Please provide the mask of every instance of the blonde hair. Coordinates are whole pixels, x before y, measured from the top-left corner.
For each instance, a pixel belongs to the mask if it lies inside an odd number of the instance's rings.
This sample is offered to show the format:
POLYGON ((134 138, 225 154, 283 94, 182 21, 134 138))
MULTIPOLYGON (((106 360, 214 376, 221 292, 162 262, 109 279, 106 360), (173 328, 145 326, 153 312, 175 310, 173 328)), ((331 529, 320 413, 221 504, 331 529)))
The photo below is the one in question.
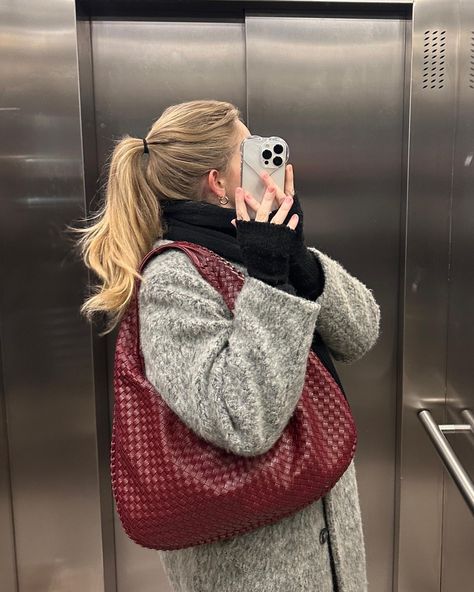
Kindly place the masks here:
POLYGON ((107 313, 108 322, 102 336, 112 331, 120 321, 133 295, 135 278, 144 278, 137 270, 143 258, 167 229, 160 204, 162 198, 178 200, 189 199, 203 202, 206 198, 207 173, 214 168, 226 175, 239 138, 236 120, 241 118, 241 111, 231 103, 214 100, 196 100, 168 106, 153 124, 146 136, 149 154, 145 154, 143 139, 127 135, 117 142, 106 164, 108 170, 104 203, 94 215, 79 220, 91 224, 84 228, 67 227, 70 231, 81 234, 73 243, 85 265, 101 280, 98 284, 89 286, 92 295, 85 300, 79 310, 91 323, 96 313, 107 313))

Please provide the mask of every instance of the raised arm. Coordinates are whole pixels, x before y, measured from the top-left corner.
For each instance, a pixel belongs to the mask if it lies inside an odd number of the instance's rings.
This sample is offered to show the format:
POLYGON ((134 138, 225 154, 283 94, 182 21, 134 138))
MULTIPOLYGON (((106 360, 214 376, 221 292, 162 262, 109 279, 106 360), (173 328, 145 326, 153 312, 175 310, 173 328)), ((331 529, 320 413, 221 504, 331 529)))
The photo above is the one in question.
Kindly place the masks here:
POLYGON ((322 306, 318 316, 316 327, 336 360, 349 364, 354 363, 365 355, 375 344, 379 336, 381 315, 379 307, 370 289, 365 286, 362 282, 353 276, 339 263, 314 247, 307 247, 320 261, 324 274, 324 289, 322 293, 315 301, 322 306))
POLYGON ((211 443, 239 455, 252 456, 264 453, 277 441, 287 424, 301 395, 312 338, 321 305, 276 288, 248 275, 231 313, 220 294, 203 278, 184 252, 170 249, 158 255, 146 266, 139 294, 140 339, 147 377, 170 407, 190 429, 211 443))

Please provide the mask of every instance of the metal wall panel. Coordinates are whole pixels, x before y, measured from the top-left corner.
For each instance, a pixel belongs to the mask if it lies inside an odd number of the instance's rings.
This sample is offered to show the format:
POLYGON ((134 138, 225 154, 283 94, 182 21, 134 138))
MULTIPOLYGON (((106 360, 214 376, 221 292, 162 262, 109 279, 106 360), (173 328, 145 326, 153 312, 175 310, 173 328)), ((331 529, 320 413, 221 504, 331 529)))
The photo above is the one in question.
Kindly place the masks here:
MULTIPOLYGON (((126 132, 141 137, 167 104, 190 98, 214 97, 232 100, 246 113, 245 95, 249 98, 250 129, 255 133, 280 133, 289 140, 306 215, 305 224, 307 239, 333 255, 373 289, 384 310, 384 338, 371 355, 352 369, 340 365, 339 369, 350 394, 360 431, 359 457, 361 497, 366 522, 371 580, 379 591, 391 589, 394 509, 394 491, 397 325, 401 229, 404 129, 406 20, 399 18, 364 18, 279 16, 274 14, 263 17, 250 16, 246 20, 246 38, 242 23, 176 21, 169 17, 164 21, 93 20, 92 25, 92 56, 99 163, 101 168, 114 138, 126 132), (217 42, 221 50, 218 57, 212 55, 217 42), (196 91, 206 76, 206 89, 196 91), (373 487, 374 479, 380 485, 375 493, 373 487)), ((154 589, 160 569, 153 552, 138 548, 124 535, 117 521, 117 578, 123 590, 154 589)), ((112 369, 113 340, 108 351, 112 369)))
MULTIPOLYGON (((474 291, 474 82, 474 5, 471 0, 462 0, 459 14, 458 59, 456 136, 453 169, 452 214, 451 219, 451 241, 447 367, 447 423, 469 425, 465 409, 474 415, 474 399, 472 353, 474 346, 474 314, 472 308, 472 295, 474 291)), ((443 505, 442 568, 442 592, 471 589, 474 585, 474 525, 473 516, 452 477, 445 470, 444 475, 445 487, 443 505)), ((470 477, 474 480, 474 434, 466 431, 449 435, 448 439, 462 465, 470 477)))
POLYGON ((414 5, 413 18, 412 74, 411 86, 407 226, 407 239, 405 255, 405 284, 402 343, 403 353, 400 444, 400 470, 398 482, 399 518, 396 532, 397 550, 397 565, 394 589, 402 591, 431 592, 439 590, 441 585, 443 510, 443 469, 431 442, 418 418, 418 411, 430 409, 437 424, 446 424, 446 371, 448 316, 448 280, 450 237, 450 215, 452 195, 453 149, 456 129, 457 59, 459 36, 459 2, 446 2, 442 0, 422 0, 414 5))
MULTIPOLYGON (((304 206, 306 237, 372 288, 382 308, 382 333, 376 348, 354 367, 337 364, 359 424, 360 441, 356 459, 367 547, 370 588, 382 592, 391 590, 393 549, 396 557, 393 591, 425 592, 467 589, 472 580, 473 519, 417 418, 419 409, 430 408, 437 422, 466 422, 461 409, 473 409, 469 353, 473 339, 469 295, 472 282, 472 137, 474 10, 471 0, 416 0, 412 23, 401 16, 404 2, 372 2, 349 11, 349 3, 307 1, 308 10, 294 2, 246 2, 247 21, 240 2, 216 2, 210 17, 197 2, 181 2, 182 15, 159 17, 160 9, 176 10, 171 2, 111 0, 78 3, 77 47, 73 0, 0 2, 1 93, 0 202, 2 285, 0 308, 4 397, 0 410, 1 592, 58 591, 169 590, 156 554, 129 541, 113 513, 108 470, 110 418, 114 339, 98 340, 78 313, 88 278, 81 264, 73 260, 62 227, 95 205, 98 173, 115 138, 127 132, 141 136, 168 104, 193 98, 223 98, 240 106, 253 133, 279 133, 288 139, 304 206), (121 11, 135 18, 114 20, 121 11), (399 4, 400 14, 390 13, 390 5, 399 4), (89 23, 89 14, 104 15, 89 23)), ((472 436, 457 434, 448 437, 468 472, 473 473, 472 436)))
MULTIPOLYGON (((5 392, 3 382, 3 373, 2 366, 0 363, 0 572, 2 576, 2 584, 5 588, 5 592, 13 592, 17 587, 17 582, 15 548, 13 516, 10 475, 10 469, 6 415, 5 402, 5 392)), ((0 361, 2 358, 1 340, 0 341, 0 361)))
POLYGON ((354 16, 314 17, 247 16, 248 105, 251 131, 263 135, 281 134, 290 145, 290 162, 294 163, 296 183, 303 204, 306 242, 329 254, 372 289, 382 311, 381 336, 375 348, 354 366, 336 363, 358 425, 359 439, 356 461, 368 560, 368 578, 373 590, 388 592, 392 588, 393 541, 396 440, 395 430, 400 251, 403 235, 400 223, 403 206, 405 66, 406 22, 401 17, 383 18, 376 15, 354 16))
MULTIPOLYGON (((243 20, 228 13, 224 22, 216 13, 207 17, 203 13, 197 22, 188 17, 147 20, 94 20, 91 27, 94 98, 98 160, 101 169, 115 139, 126 133, 142 138, 153 122, 169 104, 199 98, 229 100, 239 107, 246 118, 245 47, 243 20)), ((170 589, 169 585, 155 551, 140 547, 127 537, 116 515, 116 543, 117 579, 120 592, 164 592, 170 589)), ((116 331, 108 337, 110 384, 112 386, 113 355, 116 331)), ((108 394, 113 402, 113 391, 108 394)))
MULTIPOLYGON (((64 232, 65 224, 84 213, 84 194, 76 44, 75 6, 72 0, 18 0, 14 2, 0 1, 1 85, 0 201, 2 210, 0 220, 2 272, 1 329, 2 357, 18 579, 18 589, 22 592, 64 591, 73 592, 100 592, 104 590, 99 499, 94 385, 91 352, 91 329, 78 314, 87 278, 83 266, 71 256, 71 247, 64 232)), ((1 571, 0 584, 2 592, 14 592, 11 574, 1 571)))

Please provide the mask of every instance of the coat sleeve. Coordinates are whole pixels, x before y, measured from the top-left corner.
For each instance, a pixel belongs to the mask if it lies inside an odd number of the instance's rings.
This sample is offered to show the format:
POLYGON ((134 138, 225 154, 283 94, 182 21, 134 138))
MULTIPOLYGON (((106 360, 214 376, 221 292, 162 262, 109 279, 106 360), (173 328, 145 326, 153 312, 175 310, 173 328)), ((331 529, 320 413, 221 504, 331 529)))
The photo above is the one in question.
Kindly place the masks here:
POLYGON ((139 293, 140 342, 147 377, 168 405, 188 427, 210 443, 242 456, 256 456, 269 450, 282 434, 296 406, 303 389, 307 362, 320 304, 277 289, 247 275, 231 313, 222 296, 203 278, 185 253, 172 249, 156 256, 145 267, 139 293))
POLYGON ((315 300, 322 306, 315 326, 335 359, 344 363, 351 364, 363 357, 376 344, 380 330, 380 308, 375 299, 371 290, 359 280, 353 276, 339 263, 314 247, 308 247, 319 259, 324 272, 325 280, 323 293, 315 300))

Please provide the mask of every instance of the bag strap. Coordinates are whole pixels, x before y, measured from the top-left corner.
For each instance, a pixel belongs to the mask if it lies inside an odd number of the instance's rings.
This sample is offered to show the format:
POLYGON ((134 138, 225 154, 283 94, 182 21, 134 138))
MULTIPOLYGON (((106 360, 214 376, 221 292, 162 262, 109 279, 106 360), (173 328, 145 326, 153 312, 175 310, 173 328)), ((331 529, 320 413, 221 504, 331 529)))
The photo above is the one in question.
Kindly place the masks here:
MULTIPOLYGON (((178 248, 187 255, 205 280, 209 283, 221 294, 231 312, 234 307, 236 298, 244 282, 245 276, 227 260, 208 248, 193 242, 187 241, 174 241, 156 247, 147 253, 138 268, 141 275, 144 268, 151 258, 163 251, 172 248, 178 248)), ((138 294, 138 287, 139 279, 136 278, 137 284, 136 289, 138 294)))
POLYGON ((150 259, 159 253, 169 248, 178 248, 187 254, 192 261, 198 266, 200 265, 200 261, 196 254, 209 250, 202 246, 188 241, 174 241, 154 248, 145 255, 139 267, 139 273, 143 274, 143 269, 150 259))

